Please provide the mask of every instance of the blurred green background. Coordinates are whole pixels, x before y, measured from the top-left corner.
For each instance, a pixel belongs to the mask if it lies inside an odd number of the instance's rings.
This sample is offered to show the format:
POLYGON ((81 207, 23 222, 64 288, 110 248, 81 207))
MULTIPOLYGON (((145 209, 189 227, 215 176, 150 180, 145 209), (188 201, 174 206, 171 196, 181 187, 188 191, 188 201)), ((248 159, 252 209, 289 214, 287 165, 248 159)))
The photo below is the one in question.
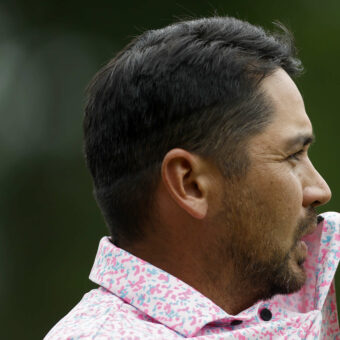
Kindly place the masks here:
POLYGON ((270 29, 274 20, 280 20, 294 32, 299 53, 307 72, 298 82, 317 136, 317 142, 311 150, 311 159, 332 188, 333 200, 321 210, 340 210, 339 153, 339 122, 340 70, 339 66, 340 36, 340 2, 336 0, 318 1, 309 0, 289 1, 258 0, 158 1, 150 0, 98 1, 42 1, 0 1, 0 112, 1 116, 0 129, 0 269, 0 319, 3 325, 1 339, 39 339, 80 300, 83 294, 95 286, 88 279, 99 240, 107 231, 92 195, 92 183, 83 161, 81 121, 85 87, 92 75, 133 37, 146 29, 159 28, 179 18, 209 16, 214 14, 235 16, 270 29))

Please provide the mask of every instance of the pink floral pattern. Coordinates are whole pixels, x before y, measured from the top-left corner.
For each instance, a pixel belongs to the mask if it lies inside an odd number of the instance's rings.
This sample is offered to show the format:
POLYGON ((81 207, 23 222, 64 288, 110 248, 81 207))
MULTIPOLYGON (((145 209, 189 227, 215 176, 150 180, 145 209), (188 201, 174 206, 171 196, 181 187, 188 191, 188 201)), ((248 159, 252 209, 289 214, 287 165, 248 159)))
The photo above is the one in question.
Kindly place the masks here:
POLYGON ((308 246, 309 255, 305 263, 308 278, 305 285, 299 292, 289 295, 279 295, 270 300, 259 302, 235 316, 229 315, 207 298, 181 280, 113 245, 106 236, 101 240, 95 262, 89 278, 100 286, 86 294, 80 302, 61 320, 54 326, 44 339, 113 339, 136 340, 159 339, 167 340, 184 338, 207 339, 236 339, 240 340, 259 339, 340 339, 334 285, 334 277, 340 256, 340 214, 331 212, 323 214, 324 219, 313 234, 304 238, 308 246), (264 308, 271 319, 266 321, 263 315, 264 308))

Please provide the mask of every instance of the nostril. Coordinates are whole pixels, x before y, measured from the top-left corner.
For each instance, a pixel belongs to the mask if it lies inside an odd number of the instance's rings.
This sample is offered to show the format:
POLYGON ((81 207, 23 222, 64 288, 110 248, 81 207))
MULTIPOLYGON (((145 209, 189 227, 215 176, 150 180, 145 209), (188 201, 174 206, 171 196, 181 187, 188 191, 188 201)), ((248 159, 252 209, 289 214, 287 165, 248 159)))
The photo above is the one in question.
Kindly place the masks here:
POLYGON ((321 203, 319 200, 315 200, 312 204, 312 207, 316 207, 322 204, 321 203))

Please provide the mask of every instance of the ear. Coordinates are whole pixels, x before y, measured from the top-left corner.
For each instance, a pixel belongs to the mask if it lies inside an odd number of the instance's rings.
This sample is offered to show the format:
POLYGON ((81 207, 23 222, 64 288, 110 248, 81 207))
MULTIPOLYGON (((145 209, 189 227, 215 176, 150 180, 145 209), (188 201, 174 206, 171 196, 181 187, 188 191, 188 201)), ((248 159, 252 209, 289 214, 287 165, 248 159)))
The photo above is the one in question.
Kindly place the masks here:
POLYGON ((178 205, 193 217, 197 219, 202 219, 206 217, 208 209, 208 197, 207 193, 208 189, 210 176, 207 172, 207 168, 204 161, 201 157, 194 155, 182 149, 177 148, 169 151, 163 159, 161 173, 163 182, 169 194, 178 205))

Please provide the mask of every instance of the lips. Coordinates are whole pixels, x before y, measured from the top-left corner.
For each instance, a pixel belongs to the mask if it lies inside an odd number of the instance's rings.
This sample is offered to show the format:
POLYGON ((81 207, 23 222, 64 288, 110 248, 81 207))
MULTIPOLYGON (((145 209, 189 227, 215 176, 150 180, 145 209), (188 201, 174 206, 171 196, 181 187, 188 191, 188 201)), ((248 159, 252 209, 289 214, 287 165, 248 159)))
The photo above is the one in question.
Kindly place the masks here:
POLYGON ((298 264, 301 266, 304 262, 308 253, 308 247, 306 243, 301 239, 306 236, 313 234, 316 230, 318 226, 318 224, 322 222, 324 220, 322 216, 318 216, 317 221, 317 223, 313 224, 314 225, 310 228, 309 228, 307 232, 303 234, 300 240, 298 241, 297 246, 297 247, 302 254, 303 254, 302 258, 298 261, 298 264), (319 218, 320 217, 322 218, 319 218))
POLYGON ((318 226, 318 225, 324 221, 324 218, 320 215, 316 217, 318 218, 317 219, 316 224, 315 224, 305 233, 304 233, 302 237, 307 236, 305 235, 310 235, 314 233, 318 226))
POLYGON ((322 222, 323 221, 323 217, 322 216, 318 216, 318 217, 311 220, 310 228, 304 233, 298 241, 296 246, 299 250, 300 253, 303 254, 302 259, 298 261, 300 266, 303 262, 304 262, 308 252, 308 247, 306 243, 302 240, 305 236, 313 234, 316 230, 318 226, 318 224, 322 222))
POLYGON ((310 235, 314 233, 317 227, 317 224, 316 224, 306 232, 302 237, 307 236, 305 235, 310 235))
POLYGON ((313 218, 312 213, 311 213, 303 225, 306 227, 307 231, 304 232, 297 242, 295 248, 297 252, 297 263, 299 267, 303 268, 303 265, 308 255, 308 247, 306 243, 303 239, 305 236, 313 234, 316 230, 319 224, 324 220, 322 216, 315 216, 315 214, 313 218))
POLYGON ((307 254, 308 248, 307 244, 303 241, 301 239, 299 242, 299 246, 302 250, 304 252, 307 254))
POLYGON ((304 241, 300 240, 297 244, 298 254, 298 260, 297 262, 299 266, 302 266, 306 259, 308 254, 308 247, 306 243, 304 241))

